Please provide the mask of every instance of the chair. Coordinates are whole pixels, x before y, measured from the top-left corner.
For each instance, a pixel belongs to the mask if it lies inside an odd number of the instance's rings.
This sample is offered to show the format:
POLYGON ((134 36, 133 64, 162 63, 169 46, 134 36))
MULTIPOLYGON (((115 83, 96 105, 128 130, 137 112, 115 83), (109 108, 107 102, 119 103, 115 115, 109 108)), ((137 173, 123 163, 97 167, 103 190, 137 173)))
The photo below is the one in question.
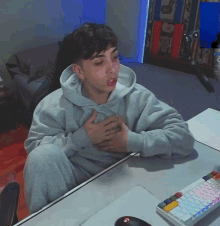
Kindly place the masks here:
POLYGON ((15 53, 10 57, 5 65, 6 72, 11 79, 14 85, 12 98, 15 102, 16 114, 16 120, 22 124, 30 128, 32 121, 33 117, 33 113, 36 107, 41 100, 50 93, 57 89, 54 85, 58 83, 60 89, 59 78, 62 72, 59 72, 59 77, 57 78, 53 74, 56 67, 56 57, 58 53, 60 42, 47 45, 43 45, 41 46, 19 51, 15 53))
POLYGON ((10 226, 14 225, 19 222, 17 216, 17 210, 19 197, 20 189, 19 184, 16 182, 9 182, 4 188, 0 195, 0 225, 3 226, 10 226))

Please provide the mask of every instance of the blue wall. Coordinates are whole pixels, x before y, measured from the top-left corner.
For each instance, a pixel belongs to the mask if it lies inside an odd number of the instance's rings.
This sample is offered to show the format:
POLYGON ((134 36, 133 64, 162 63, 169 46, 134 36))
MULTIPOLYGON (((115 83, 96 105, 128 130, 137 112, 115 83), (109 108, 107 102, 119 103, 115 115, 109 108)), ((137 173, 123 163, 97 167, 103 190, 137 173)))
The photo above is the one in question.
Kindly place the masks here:
MULTIPOLYGON (((107 2, 102 0, 96 0, 94 5, 94 1, 88 0, 66 0, 62 2, 62 9, 65 15, 63 22, 63 28, 66 32, 66 34, 70 32, 80 25, 86 22, 106 23, 106 12, 107 2), (75 8, 77 3, 77 12, 74 11, 74 6, 75 8)), ((122 54, 118 55, 122 58, 121 63, 132 62, 136 62, 143 63, 144 57, 145 43, 147 23, 148 14, 149 0, 140 0, 140 7, 141 5, 140 14, 138 20, 139 20, 138 31, 139 31, 137 37, 138 37, 136 45, 137 49, 137 57, 134 59, 128 58, 124 58, 122 54)))
POLYGON ((220 31, 220 3, 218 2, 201 2, 200 5, 200 46, 204 48, 211 48, 211 42, 216 40, 217 37, 216 36, 220 31))

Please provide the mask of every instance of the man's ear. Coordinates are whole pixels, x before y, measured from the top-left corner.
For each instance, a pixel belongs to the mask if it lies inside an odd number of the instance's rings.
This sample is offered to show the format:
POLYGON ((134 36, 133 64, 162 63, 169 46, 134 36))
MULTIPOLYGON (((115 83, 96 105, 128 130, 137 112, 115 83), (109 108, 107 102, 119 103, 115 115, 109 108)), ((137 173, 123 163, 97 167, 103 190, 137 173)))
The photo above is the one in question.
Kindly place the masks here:
POLYGON ((76 73, 77 73, 78 78, 82 81, 84 80, 84 76, 80 73, 80 69, 77 65, 73 65, 72 70, 76 73))
POLYGON ((72 70, 75 72, 77 72, 77 66, 74 64, 73 63, 72 70))

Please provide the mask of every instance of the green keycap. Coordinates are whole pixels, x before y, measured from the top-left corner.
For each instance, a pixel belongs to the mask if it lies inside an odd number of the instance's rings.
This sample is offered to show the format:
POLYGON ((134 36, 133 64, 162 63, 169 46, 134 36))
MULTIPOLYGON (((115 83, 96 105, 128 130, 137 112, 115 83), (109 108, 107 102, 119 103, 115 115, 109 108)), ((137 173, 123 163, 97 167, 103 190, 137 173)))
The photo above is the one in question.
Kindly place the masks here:
POLYGON ((172 196, 169 198, 173 201, 174 201, 178 198, 175 196, 176 195, 172 196))
POLYGON ((213 178, 213 174, 211 173, 207 175, 207 177, 212 178, 213 178))

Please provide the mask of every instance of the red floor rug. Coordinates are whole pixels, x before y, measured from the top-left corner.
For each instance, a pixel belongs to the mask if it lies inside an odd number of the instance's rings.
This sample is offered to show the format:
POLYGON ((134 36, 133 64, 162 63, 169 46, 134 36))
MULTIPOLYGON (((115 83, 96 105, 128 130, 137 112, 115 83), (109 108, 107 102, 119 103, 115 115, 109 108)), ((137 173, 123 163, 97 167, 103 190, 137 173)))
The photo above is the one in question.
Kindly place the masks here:
POLYGON ((0 163, 1 161, 0 168, 0 193, 6 184, 12 181, 16 181, 19 183, 20 187, 19 203, 18 204, 17 214, 19 221, 23 220, 25 218, 29 215, 25 200, 24 192, 23 179, 23 170, 26 162, 27 154, 24 148, 24 142, 28 136, 28 129, 20 124, 17 124, 17 129, 8 131, 0 132, 0 163))

